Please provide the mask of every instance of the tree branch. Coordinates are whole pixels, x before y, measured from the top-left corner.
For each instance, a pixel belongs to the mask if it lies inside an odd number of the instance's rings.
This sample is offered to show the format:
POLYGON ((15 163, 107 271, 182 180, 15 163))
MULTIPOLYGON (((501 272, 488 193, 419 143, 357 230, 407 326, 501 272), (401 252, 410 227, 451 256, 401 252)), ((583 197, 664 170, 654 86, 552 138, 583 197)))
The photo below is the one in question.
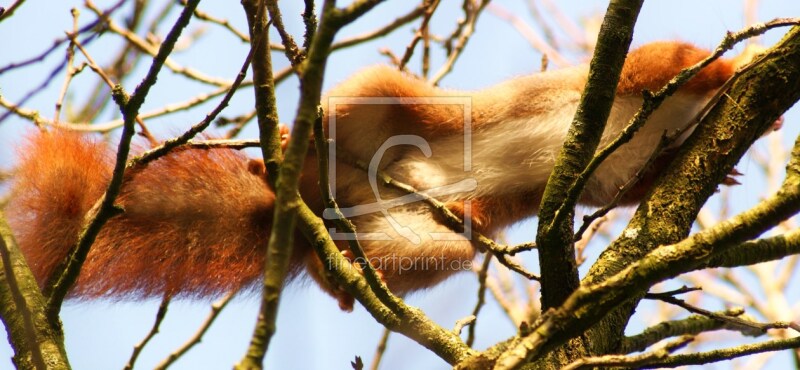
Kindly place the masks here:
POLYGON ((59 321, 48 320, 46 313, 46 301, 40 291, 35 278, 18 247, 2 210, 0 210, 0 317, 5 325, 9 341, 15 352, 13 362, 18 368, 43 370, 52 368, 69 369, 70 367, 65 350, 62 329, 59 321))
MULTIPOLYGON (((780 115, 800 98, 800 37, 800 28, 794 27, 781 42, 730 83, 729 89, 704 118, 692 134, 681 146, 675 158, 656 180, 651 190, 643 200, 621 237, 612 243, 591 268, 583 284, 596 284, 624 269, 661 245, 675 244, 687 236, 700 209, 745 152, 775 121, 780 115)), ((608 353, 616 351, 632 309, 637 305, 638 298, 625 303, 591 330, 609 340, 595 343, 594 353, 608 353)))
MULTIPOLYGON (((265 0, 251 0, 242 2, 248 23, 251 42, 251 52, 254 56, 253 71, 256 112, 259 129, 260 146, 270 185, 274 188, 278 182, 282 158, 280 144, 279 122, 274 81, 272 77, 272 63, 269 45, 269 35, 265 0)), ((266 259, 261 290, 261 302, 257 319, 247 352, 240 362, 234 367, 238 369, 252 369, 261 368, 264 357, 268 349, 272 337, 276 330, 275 323, 277 316, 280 295, 286 278, 291 251, 294 226, 293 220, 281 217, 281 208, 286 206, 285 200, 277 199, 275 209, 275 215, 270 236, 266 250, 266 259)), ((296 184, 292 189, 296 192, 296 184)))
POLYGON ((134 124, 140 108, 151 87, 155 84, 158 73, 169 55, 182 31, 188 24, 191 19, 191 15, 200 0, 190 0, 162 44, 152 62, 147 74, 140 84, 136 87, 132 95, 128 96, 120 85, 116 86, 113 92, 114 98, 117 103, 124 118, 123 130, 118 147, 116 160, 111 180, 104 195, 99 202, 99 208, 95 208, 96 212, 89 212, 87 226, 81 232, 78 242, 61 270, 56 272, 57 279, 44 290, 48 297, 48 315, 51 322, 57 322, 60 308, 67 293, 77 279, 83 264, 96 237, 107 220, 121 212, 114 202, 121 188, 128 155, 130 150, 130 143, 134 133, 134 124))
MULTIPOLYGON (((629 353, 643 351, 648 347, 664 339, 671 337, 685 335, 694 335, 715 330, 724 329, 727 324, 723 321, 718 320, 702 315, 692 315, 684 319, 662 322, 654 326, 648 328, 639 334, 624 338, 621 345, 620 353, 629 353)), ((744 309, 730 309, 717 314, 731 317, 735 317, 744 314, 744 309)))

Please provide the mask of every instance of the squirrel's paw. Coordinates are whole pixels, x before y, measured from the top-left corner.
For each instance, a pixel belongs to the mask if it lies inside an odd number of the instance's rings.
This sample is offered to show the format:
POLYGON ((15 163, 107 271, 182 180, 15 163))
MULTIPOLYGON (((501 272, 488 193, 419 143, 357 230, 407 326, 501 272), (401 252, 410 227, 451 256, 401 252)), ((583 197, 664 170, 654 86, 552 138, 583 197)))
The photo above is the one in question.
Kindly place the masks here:
MULTIPOLYGON (((350 312, 353 310, 354 302, 355 301, 353 296, 345 291, 340 287, 333 288, 333 296, 337 299, 339 306, 343 311, 350 312)), ((350 250, 343 250, 341 252, 344 258, 348 260, 357 271, 363 275, 363 271, 361 264, 350 250)), ((379 280, 385 285, 386 283, 382 271, 378 269, 374 269, 375 272, 379 280)))
POLYGON ((481 202, 478 200, 472 200, 468 209, 465 205, 463 201, 452 201, 445 204, 446 208, 452 212, 455 215, 462 219, 462 221, 466 221, 467 214, 471 223, 471 226, 477 230, 482 230, 488 224, 488 220, 485 214, 481 210, 481 202))
POLYGON ((281 123, 280 125, 279 123, 280 142, 282 151, 286 150, 288 146, 290 135, 290 130, 288 126, 288 125, 281 123))
POLYGON ((777 131, 781 129, 784 123, 784 117, 782 114, 772 125, 770 130, 768 130, 768 134, 770 132, 777 131))

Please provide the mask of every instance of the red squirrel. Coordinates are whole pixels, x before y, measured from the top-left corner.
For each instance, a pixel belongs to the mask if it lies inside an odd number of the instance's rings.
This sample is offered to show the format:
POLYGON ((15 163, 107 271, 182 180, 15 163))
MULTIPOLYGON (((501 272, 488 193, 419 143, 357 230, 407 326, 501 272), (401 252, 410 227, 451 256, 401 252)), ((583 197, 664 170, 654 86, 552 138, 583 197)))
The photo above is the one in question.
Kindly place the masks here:
MULTIPOLYGON (((468 92, 441 89, 388 66, 367 68, 331 90, 323 100, 325 129, 337 151, 333 181, 336 200, 345 213, 350 212, 365 253, 393 292, 401 294, 430 287, 468 266, 477 251, 465 235, 454 233, 422 202, 406 202, 389 209, 381 208, 375 192, 385 201, 409 195, 371 182, 368 172, 353 165, 358 160, 420 190, 445 189, 439 199, 458 215, 467 215, 472 228, 490 236, 515 222, 536 215, 545 185, 574 114, 587 79, 588 67, 584 65, 512 79, 487 89, 468 92), (392 138, 401 138, 392 147, 385 144, 392 138), (467 187, 447 188, 462 181, 467 187)), ((262 274, 275 194, 265 180, 263 164, 231 149, 187 149, 174 152, 138 170, 127 173, 117 202, 125 213, 109 220, 94 243, 72 293, 72 297, 98 297, 207 296, 252 286, 262 274)), ((40 285, 44 285, 75 243, 86 214, 102 194, 110 178, 113 150, 89 137, 56 131, 30 136, 20 150, 20 161, 8 213, 18 241, 40 285)), ((739 59, 719 59, 701 71, 658 109, 635 137, 608 158, 589 181, 580 203, 596 206, 610 202, 619 189, 643 167, 664 133, 683 128, 699 113, 743 61, 739 59)), ((601 144, 611 141, 642 104, 642 90, 656 91, 683 69, 708 56, 708 52, 683 42, 651 42, 629 53, 623 69, 612 111, 601 144)), ((307 270, 323 289, 338 298, 343 308, 350 308, 352 300, 324 278, 324 267, 303 237, 298 233, 291 263, 292 271, 307 270)), ((325 212, 319 193, 316 157, 312 149, 303 172, 299 191, 311 208, 321 215, 325 212)), ((640 181, 625 201, 632 204, 645 193, 648 181, 640 181)), ((336 240, 342 250, 347 249, 345 241, 336 240)))

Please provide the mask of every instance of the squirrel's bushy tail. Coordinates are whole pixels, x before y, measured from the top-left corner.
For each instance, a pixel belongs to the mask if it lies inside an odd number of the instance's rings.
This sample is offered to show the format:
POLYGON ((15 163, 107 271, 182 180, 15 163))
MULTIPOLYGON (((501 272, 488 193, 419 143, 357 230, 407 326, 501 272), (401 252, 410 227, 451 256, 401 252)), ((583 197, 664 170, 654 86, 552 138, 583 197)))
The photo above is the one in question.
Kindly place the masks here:
MULTIPOLYGON (((255 165, 242 154, 230 149, 197 150, 186 149, 175 151, 140 168, 128 170, 116 203, 124 209, 124 213, 109 220, 98 236, 84 264, 71 296, 81 297, 155 297, 165 294, 181 296, 206 296, 246 287, 262 275, 275 195, 264 180, 263 166, 255 165)), ((102 195, 110 179, 113 153, 105 144, 72 133, 53 132, 31 136, 20 150, 20 160, 9 215, 20 245, 40 284, 45 283, 76 242, 86 214, 102 195)))
POLYGON ((17 149, 20 162, 17 167, 11 201, 7 207, 9 220, 19 244, 40 286, 44 285, 58 264, 62 262, 76 242, 84 222, 84 217, 102 195, 109 181, 112 168, 110 152, 105 144, 74 134, 60 131, 29 135, 17 149))

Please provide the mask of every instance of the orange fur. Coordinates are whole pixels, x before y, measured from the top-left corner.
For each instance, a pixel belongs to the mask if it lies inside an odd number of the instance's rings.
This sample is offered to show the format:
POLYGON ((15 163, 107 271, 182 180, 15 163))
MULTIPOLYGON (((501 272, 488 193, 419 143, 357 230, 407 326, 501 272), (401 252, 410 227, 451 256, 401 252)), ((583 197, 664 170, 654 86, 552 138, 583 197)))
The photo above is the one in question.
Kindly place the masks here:
MULTIPOLYGON (((433 159, 445 156, 440 162, 425 162, 417 147, 399 146, 387 151, 378 167, 400 180, 425 190, 457 181, 458 170, 446 158, 464 156, 457 139, 465 127, 464 107, 454 104, 392 104, 400 98, 469 97, 474 153, 494 159, 474 158, 473 175, 481 179, 473 193, 452 194, 442 200, 459 216, 466 216, 465 201, 471 201, 470 216, 475 229, 491 236, 519 220, 535 215, 550 168, 540 162, 553 161, 570 121, 586 79, 587 68, 579 67, 519 78, 480 91, 462 92, 439 89, 388 67, 376 67, 362 72, 334 89, 324 99, 326 132, 330 134, 329 119, 337 118, 335 143, 344 155, 335 158, 337 202, 344 208, 376 202, 375 190, 383 200, 406 195, 382 184, 372 190, 365 172, 353 164, 353 159, 367 164, 384 141, 396 135, 416 135, 428 141, 434 149, 433 159), (331 106, 334 97, 367 97, 390 98, 376 104, 342 104, 331 106), (507 165, 513 165, 517 172, 504 170, 507 165)), ((90 251, 72 295, 82 297, 206 296, 248 287, 261 276, 272 219, 274 192, 266 183, 264 165, 230 149, 199 150, 178 150, 139 169, 127 172, 117 202, 126 212, 108 221, 90 251)), ((112 152, 106 145, 78 135, 56 132, 34 135, 20 149, 20 163, 8 216, 39 283, 44 285, 75 244, 87 212, 102 195, 110 177, 112 152)), ((365 239, 360 241, 369 258, 425 258, 443 263, 435 269, 408 271, 387 263, 380 271, 390 290, 403 293, 430 287, 452 275, 458 262, 470 261, 475 252, 469 240, 457 238, 443 243, 424 238, 412 244, 376 215, 362 214, 351 218, 359 232, 383 232, 394 237, 390 240, 365 239)), ((615 110, 629 112, 642 89, 657 90, 679 71, 709 54, 685 43, 650 43, 630 53, 623 69, 615 110)), ((682 102, 706 100, 733 72, 735 62, 719 59, 679 90, 680 97, 649 123, 681 125, 694 108, 681 107, 682 102)), ((604 205, 631 174, 620 170, 635 159, 642 162, 650 153, 630 152, 610 157, 606 173, 591 178, 581 200, 583 204, 604 205)), ((324 267, 302 236, 298 234, 291 264, 293 271, 306 267, 312 277, 346 309, 352 306, 352 299, 330 280, 324 267)), ((389 209, 387 213, 413 225, 420 234, 449 231, 425 204, 414 203, 389 209)), ((324 208, 319 194, 316 157, 312 148, 305 164, 299 191, 312 209, 320 215, 324 208)), ((671 160, 672 152, 665 154, 622 202, 633 203, 645 194, 657 172, 671 160)), ((607 131, 610 138, 627 122, 628 115, 613 112, 607 131)), ((655 128, 637 135, 648 140, 661 137, 663 129, 655 128)), ((347 249, 344 241, 336 240, 339 249, 347 249)), ((630 149, 649 146, 643 141, 630 149)))
MULTIPOLYGON (((127 174, 117 202, 125 210, 124 214, 109 220, 98 236, 87 258, 73 292, 80 297, 126 296, 147 297, 167 294, 188 296, 217 294, 233 289, 245 288, 261 276, 275 195, 258 173, 259 167, 237 152, 230 150, 181 150, 127 174)), ((59 262, 65 258, 75 243, 86 213, 103 193, 111 172, 111 153, 106 145, 75 134, 52 132, 31 136, 28 144, 21 148, 24 160, 18 170, 14 197, 9 207, 9 218, 19 237, 20 245, 41 286, 49 279, 59 262)))
MULTIPOLYGON (((667 42, 655 42, 643 46, 629 53, 622 71, 617 93, 622 95, 640 94, 642 90, 646 89, 652 92, 659 90, 683 69, 699 62, 708 56, 709 52, 687 43, 667 42)), ((714 89, 721 87, 734 72, 735 66, 730 60, 718 59, 698 73, 681 88, 684 91, 699 93, 705 93, 714 89)))
POLYGON ((18 148, 19 156, 24 159, 17 168, 13 196, 7 208, 10 222, 30 266, 40 285, 44 285, 59 263, 64 260, 81 229, 85 215, 105 190, 105 186, 110 178, 111 161, 104 144, 90 140, 80 140, 77 135, 60 134, 56 135, 32 135, 18 148))

